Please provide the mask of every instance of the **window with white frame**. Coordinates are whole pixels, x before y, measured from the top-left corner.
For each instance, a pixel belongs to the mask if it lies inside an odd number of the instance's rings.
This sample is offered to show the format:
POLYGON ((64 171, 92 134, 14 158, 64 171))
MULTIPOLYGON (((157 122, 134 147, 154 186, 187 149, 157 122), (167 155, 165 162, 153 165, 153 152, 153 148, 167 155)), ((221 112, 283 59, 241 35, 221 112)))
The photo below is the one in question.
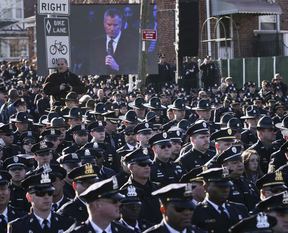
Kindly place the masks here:
POLYGON ((265 15, 263 16, 259 16, 259 30, 276 30, 277 28, 277 16, 275 15, 265 15))

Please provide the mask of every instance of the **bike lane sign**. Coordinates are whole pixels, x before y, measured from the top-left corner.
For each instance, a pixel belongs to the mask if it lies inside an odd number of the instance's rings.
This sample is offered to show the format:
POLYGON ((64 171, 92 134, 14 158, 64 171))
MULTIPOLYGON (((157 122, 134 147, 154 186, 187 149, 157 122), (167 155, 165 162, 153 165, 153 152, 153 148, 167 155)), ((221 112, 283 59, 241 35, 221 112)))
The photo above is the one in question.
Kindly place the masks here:
POLYGON ((66 17, 58 17, 56 18, 45 18, 44 21, 46 44, 47 66, 49 69, 57 67, 57 60, 60 58, 65 58, 68 63, 69 68, 70 66, 70 52, 69 23, 69 19, 66 17))

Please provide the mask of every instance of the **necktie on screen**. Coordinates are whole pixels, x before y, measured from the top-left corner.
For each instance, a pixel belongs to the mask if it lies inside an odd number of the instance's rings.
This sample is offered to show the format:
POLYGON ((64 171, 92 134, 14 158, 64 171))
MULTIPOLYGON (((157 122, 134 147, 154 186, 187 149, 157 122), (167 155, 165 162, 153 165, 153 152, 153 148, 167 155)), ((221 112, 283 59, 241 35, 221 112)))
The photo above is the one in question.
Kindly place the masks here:
POLYGON ((108 42, 108 47, 107 54, 113 56, 114 52, 113 45, 114 40, 113 39, 109 39, 111 40, 108 42))

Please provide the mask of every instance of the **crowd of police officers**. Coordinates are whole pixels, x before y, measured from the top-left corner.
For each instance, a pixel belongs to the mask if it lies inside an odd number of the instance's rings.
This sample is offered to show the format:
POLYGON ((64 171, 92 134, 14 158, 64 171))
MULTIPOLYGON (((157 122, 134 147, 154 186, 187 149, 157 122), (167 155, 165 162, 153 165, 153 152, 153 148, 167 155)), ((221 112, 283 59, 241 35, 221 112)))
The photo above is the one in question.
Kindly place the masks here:
MULTIPOLYGON (((147 232, 176 233, 209 232, 214 233, 237 232, 288 232, 288 141, 288 118, 285 113, 288 106, 287 87, 279 73, 269 81, 265 79, 258 88, 254 82, 248 82, 242 87, 235 87, 232 77, 223 78, 220 84, 207 82, 204 89, 182 87, 172 82, 162 84, 159 90, 155 90, 152 83, 143 90, 134 89, 129 91, 125 76, 77 76, 68 70, 66 59, 58 59, 57 71, 45 77, 39 76, 28 60, 13 64, 2 62, 0 73, 0 157, 1 164, 0 177, 0 232, 44 233, 79 232, 84 233, 147 232)), ((196 83, 191 77, 192 86, 196 83)))

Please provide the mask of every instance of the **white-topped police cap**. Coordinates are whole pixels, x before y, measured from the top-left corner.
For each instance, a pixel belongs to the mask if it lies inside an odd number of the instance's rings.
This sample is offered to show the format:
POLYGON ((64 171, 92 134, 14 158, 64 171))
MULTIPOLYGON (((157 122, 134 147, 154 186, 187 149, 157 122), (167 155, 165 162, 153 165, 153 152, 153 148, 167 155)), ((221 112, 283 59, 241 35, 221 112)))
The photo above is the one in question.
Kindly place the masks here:
POLYGON ((190 127, 187 132, 187 134, 191 136, 191 135, 198 134, 205 134, 209 133, 209 127, 208 123, 203 120, 199 120, 197 121, 193 124, 190 127))

